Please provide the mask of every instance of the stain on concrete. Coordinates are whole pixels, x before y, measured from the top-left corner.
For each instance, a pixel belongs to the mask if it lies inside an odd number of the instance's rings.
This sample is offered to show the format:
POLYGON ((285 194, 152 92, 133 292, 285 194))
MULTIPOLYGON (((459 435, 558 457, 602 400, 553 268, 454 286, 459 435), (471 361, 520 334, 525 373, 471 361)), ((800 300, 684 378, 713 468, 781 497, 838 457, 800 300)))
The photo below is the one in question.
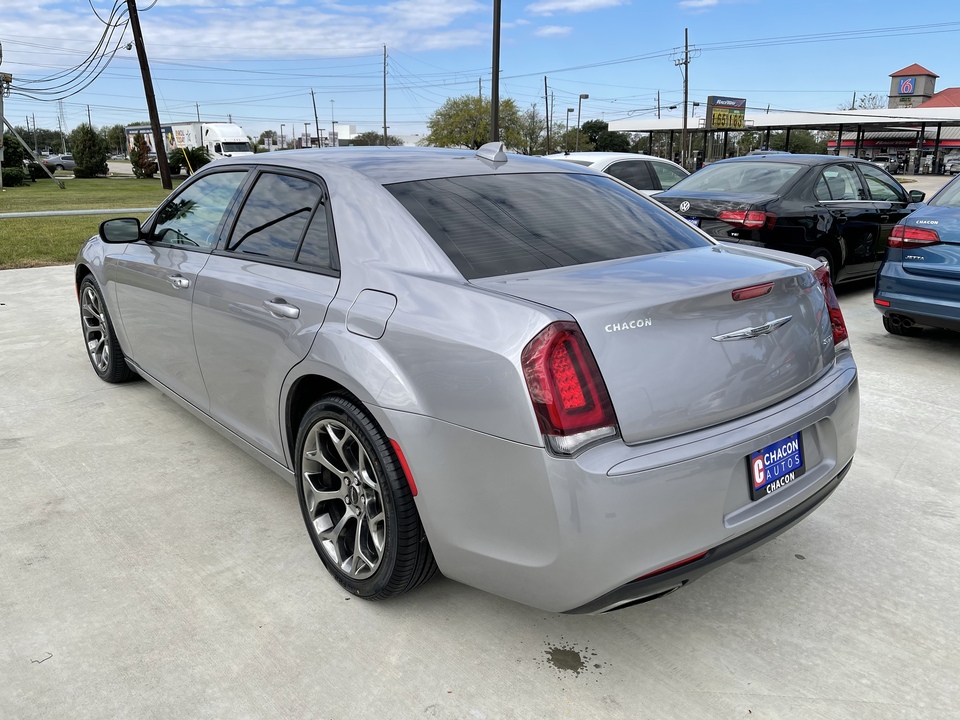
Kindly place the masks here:
POLYGON ((560 677, 572 673, 575 678, 587 673, 593 673, 602 674, 602 669, 606 664, 597 660, 597 653, 589 647, 579 647, 575 644, 566 641, 561 637, 560 642, 545 641, 544 659, 541 666, 551 668, 557 671, 560 677))

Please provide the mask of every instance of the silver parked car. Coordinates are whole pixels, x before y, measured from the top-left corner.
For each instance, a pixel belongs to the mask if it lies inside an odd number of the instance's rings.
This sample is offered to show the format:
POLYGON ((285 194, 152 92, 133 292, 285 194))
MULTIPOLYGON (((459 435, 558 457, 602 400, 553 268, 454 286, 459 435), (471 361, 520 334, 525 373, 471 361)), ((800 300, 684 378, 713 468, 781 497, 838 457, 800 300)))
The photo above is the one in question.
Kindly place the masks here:
POLYGON ((187 180, 142 225, 135 219, 109 219, 78 254, 76 276, 84 341, 95 372, 110 383, 139 374, 295 485, 308 533, 325 567, 341 585, 361 598, 385 598, 412 589, 439 571, 456 580, 548 611, 599 612, 661 596, 786 530, 828 498, 849 469, 856 446, 859 410, 857 370, 828 272, 810 259, 774 251, 718 244, 674 214, 607 176, 580 166, 505 154, 497 143, 475 152, 416 148, 370 148, 272 153, 217 161, 187 180))
POLYGON ((73 156, 70 154, 52 155, 41 158, 41 162, 45 167, 52 172, 64 170, 74 170, 76 166, 73 156))
POLYGON ((548 155, 548 159, 560 160, 588 167, 614 176, 644 194, 651 195, 668 189, 689 175, 683 167, 666 159, 638 153, 604 152, 574 152, 548 155))

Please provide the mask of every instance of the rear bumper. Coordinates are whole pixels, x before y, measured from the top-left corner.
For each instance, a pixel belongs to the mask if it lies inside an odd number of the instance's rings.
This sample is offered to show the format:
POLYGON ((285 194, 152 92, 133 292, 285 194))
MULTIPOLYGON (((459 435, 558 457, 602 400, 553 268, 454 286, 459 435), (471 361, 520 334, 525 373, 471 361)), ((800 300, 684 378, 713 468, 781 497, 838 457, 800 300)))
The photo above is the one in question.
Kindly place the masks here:
POLYGON ((570 614, 593 614, 621 608, 662 597, 690 583, 709 571, 748 552, 773 539, 793 526, 815 510, 837 487, 846 475, 852 465, 852 460, 831 480, 799 504, 773 520, 708 551, 703 557, 671 570, 631 582, 584 605, 566 612, 570 614))
POLYGON ((551 457, 543 448, 515 443, 422 416, 377 409, 378 420, 403 449, 419 490, 416 503, 440 570, 450 578, 525 604, 555 612, 599 612, 676 588, 729 558, 777 535, 813 510, 838 484, 855 453, 859 416, 859 394, 856 365, 845 352, 827 375, 798 395, 753 415, 682 436, 631 446, 617 440, 599 445, 572 459, 551 457), (787 486, 757 501, 750 500, 748 454, 795 432, 802 433, 806 471, 787 486), (644 576, 701 552, 707 555, 694 563, 649 579, 644 576))
POLYGON ((908 317, 918 325, 944 328, 952 330, 960 331, 960 280, 907 273, 899 262, 884 262, 878 273, 874 299, 889 303, 889 306, 874 305, 885 316, 897 315, 908 317))

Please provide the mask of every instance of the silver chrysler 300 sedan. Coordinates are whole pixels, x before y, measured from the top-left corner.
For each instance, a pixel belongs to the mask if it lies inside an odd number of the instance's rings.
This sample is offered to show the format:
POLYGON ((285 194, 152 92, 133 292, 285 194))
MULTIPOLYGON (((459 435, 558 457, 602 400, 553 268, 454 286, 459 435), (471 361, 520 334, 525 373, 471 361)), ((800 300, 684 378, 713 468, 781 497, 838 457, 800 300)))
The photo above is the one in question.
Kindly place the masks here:
POLYGON ((290 151, 216 161, 182 184, 142 226, 136 219, 108 220, 80 252, 75 268, 83 335, 94 370, 108 383, 141 375, 295 485, 309 536, 329 573, 354 595, 374 600, 416 587, 436 573, 545 610, 596 613, 661 596, 784 531, 818 506, 841 482, 855 454, 859 411, 857 371, 828 272, 812 260, 773 251, 722 245, 615 179, 577 165, 509 155, 492 143, 477 151, 389 148, 290 151))

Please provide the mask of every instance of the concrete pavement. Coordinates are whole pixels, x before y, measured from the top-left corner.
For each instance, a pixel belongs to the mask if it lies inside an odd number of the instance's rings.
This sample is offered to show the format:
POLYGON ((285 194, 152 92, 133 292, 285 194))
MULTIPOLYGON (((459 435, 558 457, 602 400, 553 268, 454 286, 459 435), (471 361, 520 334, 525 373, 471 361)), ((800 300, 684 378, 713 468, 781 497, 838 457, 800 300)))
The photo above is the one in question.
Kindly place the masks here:
POLYGON ((375 604, 349 598, 324 571, 303 529, 294 489, 143 382, 113 387, 96 379, 85 354, 69 266, 0 272, 0 719, 203 718, 631 718, 840 718, 884 720, 957 718, 960 705, 960 526, 960 335, 936 330, 916 339, 885 334, 867 284, 839 291, 861 373, 862 413, 859 451, 847 480, 819 510, 785 535, 667 598, 601 617, 563 616, 539 612, 440 578, 399 600, 375 604))

